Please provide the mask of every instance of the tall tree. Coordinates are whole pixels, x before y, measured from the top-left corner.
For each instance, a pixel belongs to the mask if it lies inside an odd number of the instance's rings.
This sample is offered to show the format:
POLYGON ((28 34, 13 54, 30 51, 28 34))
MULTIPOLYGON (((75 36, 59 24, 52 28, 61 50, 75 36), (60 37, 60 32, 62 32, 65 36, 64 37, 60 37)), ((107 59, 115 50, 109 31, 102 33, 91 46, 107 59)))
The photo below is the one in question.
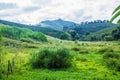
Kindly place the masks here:
MULTIPOLYGON (((110 21, 111 22, 113 22, 116 18, 120 16, 120 5, 113 11, 112 15, 113 15, 110 21)), ((118 23, 120 23, 120 17, 117 22, 118 23)))

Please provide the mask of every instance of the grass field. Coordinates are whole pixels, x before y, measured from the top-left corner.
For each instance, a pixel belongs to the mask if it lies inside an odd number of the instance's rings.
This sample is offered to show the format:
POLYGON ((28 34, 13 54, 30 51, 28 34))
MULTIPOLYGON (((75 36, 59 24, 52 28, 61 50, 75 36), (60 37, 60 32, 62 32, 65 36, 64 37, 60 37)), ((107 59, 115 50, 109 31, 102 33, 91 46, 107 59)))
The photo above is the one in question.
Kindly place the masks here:
POLYGON ((120 42, 90 42, 72 41, 64 41, 50 37, 48 37, 48 42, 42 43, 31 43, 23 42, 15 40, 4 38, 4 42, 5 44, 3 48, 4 58, 2 67, 4 68, 4 75, 3 75, 5 80, 120 80, 120 72, 112 69, 107 66, 106 66, 103 56, 106 53, 120 53, 120 42), (70 68, 54 69, 48 69, 44 68, 34 69, 31 67, 30 58, 31 60, 31 55, 43 49, 43 48, 56 49, 61 48, 65 48, 69 49, 70 53, 74 56, 71 62, 72 62, 72 66, 70 68), (9 74, 8 79, 6 75, 7 71, 7 61, 12 59, 15 58, 15 65, 13 69, 13 72, 9 74))

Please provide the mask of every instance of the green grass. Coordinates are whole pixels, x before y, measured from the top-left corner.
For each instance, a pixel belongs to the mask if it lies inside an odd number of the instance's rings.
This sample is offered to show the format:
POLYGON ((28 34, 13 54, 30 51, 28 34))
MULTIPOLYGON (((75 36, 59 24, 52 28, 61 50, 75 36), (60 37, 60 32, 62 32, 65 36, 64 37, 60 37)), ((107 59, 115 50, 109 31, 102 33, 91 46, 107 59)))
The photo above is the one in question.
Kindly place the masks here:
POLYGON ((47 36, 48 40, 48 42, 44 43, 39 43, 39 44, 23 42, 15 40, 13 40, 5 38, 4 41, 5 42, 14 42, 14 44, 20 44, 20 46, 16 47, 17 46, 12 46, 8 45, 3 47, 3 50, 5 54, 4 57, 4 68, 5 72, 4 76, 5 80, 120 80, 120 72, 110 69, 106 66, 104 61, 103 56, 105 53, 110 51, 113 50, 113 53, 120 53, 119 47, 120 49, 120 43, 118 42, 80 42, 74 43, 76 42, 68 41, 64 40, 64 41, 47 36), (57 49, 61 48, 65 48, 69 49, 70 53, 74 54, 72 67, 65 69, 49 69, 43 68, 37 69, 33 69, 30 62, 31 54, 33 53, 40 52, 38 51, 44 49, 42 48, 57 49), (8 78, 6 78, 7 66, 7 60, 11 59, 17 54, 18 54, 15 59, 15 67, 13 73, 10 74, 8 78), (24 47, 26 46, 24 45, 32 46, 30 45, 37 46, 37 48, 24 47), (77 51, 72 48, 76 48, 78 49, 77 51))

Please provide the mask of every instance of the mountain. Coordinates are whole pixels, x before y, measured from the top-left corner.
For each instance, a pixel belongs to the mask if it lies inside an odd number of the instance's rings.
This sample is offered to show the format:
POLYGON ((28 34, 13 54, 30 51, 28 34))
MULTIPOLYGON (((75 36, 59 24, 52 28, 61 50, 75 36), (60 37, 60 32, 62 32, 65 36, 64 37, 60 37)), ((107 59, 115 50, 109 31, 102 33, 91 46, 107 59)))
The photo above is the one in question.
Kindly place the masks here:
POLYGON ((55 30, 62 31, 63 31, 63 27, 67 26, 68 27, 73 27, 79 24, 69 21, 67 21, 60 19, 56 19, 58 20, 49 20, 43 21, 36 25, 38 26, 51 28, 55 30))
POLYGON ((59 38, 59 36, 63 33, 65 32, 58 31, 47 27, 43 27, 35 25, 29 25, 18 23, 8 21, 4 20, 0 20, 0 23, 6 25, 13 27, 14 26, 22 28, 27 28, 33 30, 31 31, 36 31, 41 32, 47 35, 54 37, 59 38))
POLYGON ((102 34, 104 35, 104 33, 108 34, 106 33, 108 29, 112 30, 110 32, 114 29, 110 27, 114 27, 118 25, 108 22, 110 21, 105 20, 101 21, 102 20, 98 20, 90 22, 82 22, 81 24, 77 24, 73 22, 67 21, 60 19, 56 19, 58 20, 51 20, 43 21, 39 24, 35 25, 27 25, 19 23, 12 22, 3 20, 0 20, 0 23, 3 24, 11 26, 11 27, 14 26, 22 28, 27 28, 33 30, 31 31, 36 31, 41 32, 45 34, 53 37, 60 38, 62 34, 66 33, 66 32, 70 34, 72 40, 77 40, 75 39, 80 40, 87 40, 89 41, 91 37, 94 37, 91 35, 99 34, 97 35, 102 34))
MULTIPOLYGON (((86 40, 90 41, 92 36, 93 37, 95 37, 90 35, 94 35, 98 32, 100 36, 100 34, 103 35, 101 34, 105 35, 103 34, 107 32, 104 32, 110 29, 111 31, 109 32, 112 32, 113 28, 117 26, 117 24, 110 23, 110 22, 106 20, 100 21, 102 20, 94 20, 96 21, 88 22, 83 22, 80 24, 76 26, 72 27, 64 27, 63 30, 64 32, 68 32, 72 37, 72 40, 82 40, 82 41, 86 40)), ((100 40, 102 39, 98 39, 96 40, 100 40)))

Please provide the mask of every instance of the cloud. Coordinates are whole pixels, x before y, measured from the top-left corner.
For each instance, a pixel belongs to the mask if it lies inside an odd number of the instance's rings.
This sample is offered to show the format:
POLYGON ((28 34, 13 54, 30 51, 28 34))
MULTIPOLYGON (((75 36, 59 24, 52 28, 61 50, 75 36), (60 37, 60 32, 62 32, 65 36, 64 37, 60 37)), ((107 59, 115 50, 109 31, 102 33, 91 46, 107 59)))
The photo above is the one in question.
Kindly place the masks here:
POLYGON ((30 7, 26 7, 26 8, 22 10, 25 12, 32 12, 40 9, 40 7, 35 6, 31 6, 30 7))
POLYGON ((111 15, 114 9, 119 5, 120 1, 118 0, 23 0, 25 1, 21 0, 2 0, 2 1, 0 0, 0 4, 1 4, 2 4, 2 6, 0 5, 1 10, 2 9, 4 10, 0 11, 0 18, 3 19, 18 22, 29 24, 36 24, 44 20, 61 18, 63 19, 72 21, 77 22, 79 23, 83 21, 87 21, 101 19, 101 20, 106 19, 110 19, 111 17, 111 15), (3 5, 4 2, 4 6, 6 6, 6 9, 1 8, 3 5), (8 7, 9 5, 9 9, 8 7))
POLYGON ((13 3, 0 3, 0 10, 9 9, 13 8, 17 8, 17 5, 13 3))

